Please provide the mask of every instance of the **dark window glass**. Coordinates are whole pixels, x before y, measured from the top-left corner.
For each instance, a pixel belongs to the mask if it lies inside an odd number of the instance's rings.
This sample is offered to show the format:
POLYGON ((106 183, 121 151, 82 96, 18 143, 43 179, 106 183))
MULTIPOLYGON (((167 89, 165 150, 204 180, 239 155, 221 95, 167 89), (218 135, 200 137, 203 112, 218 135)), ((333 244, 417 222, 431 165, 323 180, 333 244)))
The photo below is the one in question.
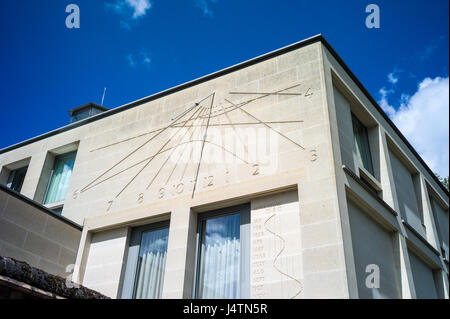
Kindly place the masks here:
POLYGON ((367 128, 352 114, 352 118, 353 130, 355 140, 356 150, 360 163, 367 171, 374 175, 370 148, 369 143, 367 128))
POLYGON ((28 167, 28 166, 13 170, 12 170, 9 176, 8 181, 6 186, 13 190, 18 192, 20 193, 24 180, 28 167))

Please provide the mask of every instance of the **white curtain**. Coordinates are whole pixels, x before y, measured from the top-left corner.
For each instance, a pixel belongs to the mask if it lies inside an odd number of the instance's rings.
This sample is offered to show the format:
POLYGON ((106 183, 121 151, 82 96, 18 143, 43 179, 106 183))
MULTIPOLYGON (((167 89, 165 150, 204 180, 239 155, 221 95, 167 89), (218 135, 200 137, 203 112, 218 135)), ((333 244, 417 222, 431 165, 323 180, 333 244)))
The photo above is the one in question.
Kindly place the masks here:
POLYGON ((204 222, 201 263, 200 278, 199 297, 209 299, 219 298, 224 299, 229 299, 240 298, 240 214, 234 214, 220 217, 208 219, 204 222))
POLYGON ((66 196, 72 173, 75 160, 76 152, 66 154, 62 155, 56 157, 54 162, 52 175, 51 178, 44 203, 47 204, 56 202, 64 200, 66 196))
POLYGON ((138 264, 138 268, 136 277, 135 296, 136 299, 156 299, 161 298, 163 285, 167 251, 168 233, 168 228, 145 232, 142 235, 138 264))

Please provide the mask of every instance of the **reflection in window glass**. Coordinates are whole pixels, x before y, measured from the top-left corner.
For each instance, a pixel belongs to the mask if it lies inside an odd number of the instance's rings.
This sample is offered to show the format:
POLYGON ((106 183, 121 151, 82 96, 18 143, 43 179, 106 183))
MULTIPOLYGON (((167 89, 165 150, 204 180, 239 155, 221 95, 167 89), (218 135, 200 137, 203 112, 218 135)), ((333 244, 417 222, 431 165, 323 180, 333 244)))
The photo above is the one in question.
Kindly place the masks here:
POLYGON ((240 214, 233 214, 224 216, 206 219, 202 223, 202 228, 201 232, 202 236, 200 258, 200 268, 199 277, 198 298, 225 298, 227 299, 240 298, 240 262, 241 249, 240 232, 240 214))
POLYGON ((17 169, 11 171, 6 186, 11 189, 20 193, 24 180, 28 167, 28 166, 17 169))
POLYGON ((61 215, 62 215, 63 206, 62 208, 62 206, 57 208, 52 209, 56 214, 61 215))
POLYGON ((374 175, 372 161, 367 129, 352 113, 353 130, 355 139, 356 151, 360 162, 365 169, 373 175, 374 175))
POLYGON ((169 229, 166 228, 144 232, 142 234, 137 268, 134 294, 134 298, 139 299, 154 299, 161 298, 164 279, 165 266, 167 253, 167 249, 169 229))

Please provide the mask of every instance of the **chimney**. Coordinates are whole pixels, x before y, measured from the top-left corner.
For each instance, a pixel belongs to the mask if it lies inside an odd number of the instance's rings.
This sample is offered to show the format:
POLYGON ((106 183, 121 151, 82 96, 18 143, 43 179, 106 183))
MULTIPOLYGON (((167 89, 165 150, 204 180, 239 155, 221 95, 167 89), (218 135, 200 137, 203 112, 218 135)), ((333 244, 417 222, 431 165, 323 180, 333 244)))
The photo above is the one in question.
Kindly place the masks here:
POLYGON ((103 112, 109 110, 109 109, 103 106, 91 102, 71 110, 69 112, 71 118, 70 123, 73 123, 87 118, 98 114, 103 112))

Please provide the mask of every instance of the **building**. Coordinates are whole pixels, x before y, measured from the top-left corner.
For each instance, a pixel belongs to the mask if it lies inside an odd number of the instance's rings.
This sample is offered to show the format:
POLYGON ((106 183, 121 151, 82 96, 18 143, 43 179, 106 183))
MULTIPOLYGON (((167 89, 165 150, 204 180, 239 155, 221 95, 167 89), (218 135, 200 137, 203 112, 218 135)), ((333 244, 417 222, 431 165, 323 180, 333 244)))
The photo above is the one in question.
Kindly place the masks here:
MULTIPOLYGON (((449 298, 449 256, 448 235, 449 193, 325 39, 319 35, 112 110, 89 104, 74 112, 80 116, 69 125, 4 149, 0 151, 1 179, 9 186, 82 227, 73 276, 80 284, 114 298, 449 298)), ((6 253, 0 245, 0 256, 6 253)))

